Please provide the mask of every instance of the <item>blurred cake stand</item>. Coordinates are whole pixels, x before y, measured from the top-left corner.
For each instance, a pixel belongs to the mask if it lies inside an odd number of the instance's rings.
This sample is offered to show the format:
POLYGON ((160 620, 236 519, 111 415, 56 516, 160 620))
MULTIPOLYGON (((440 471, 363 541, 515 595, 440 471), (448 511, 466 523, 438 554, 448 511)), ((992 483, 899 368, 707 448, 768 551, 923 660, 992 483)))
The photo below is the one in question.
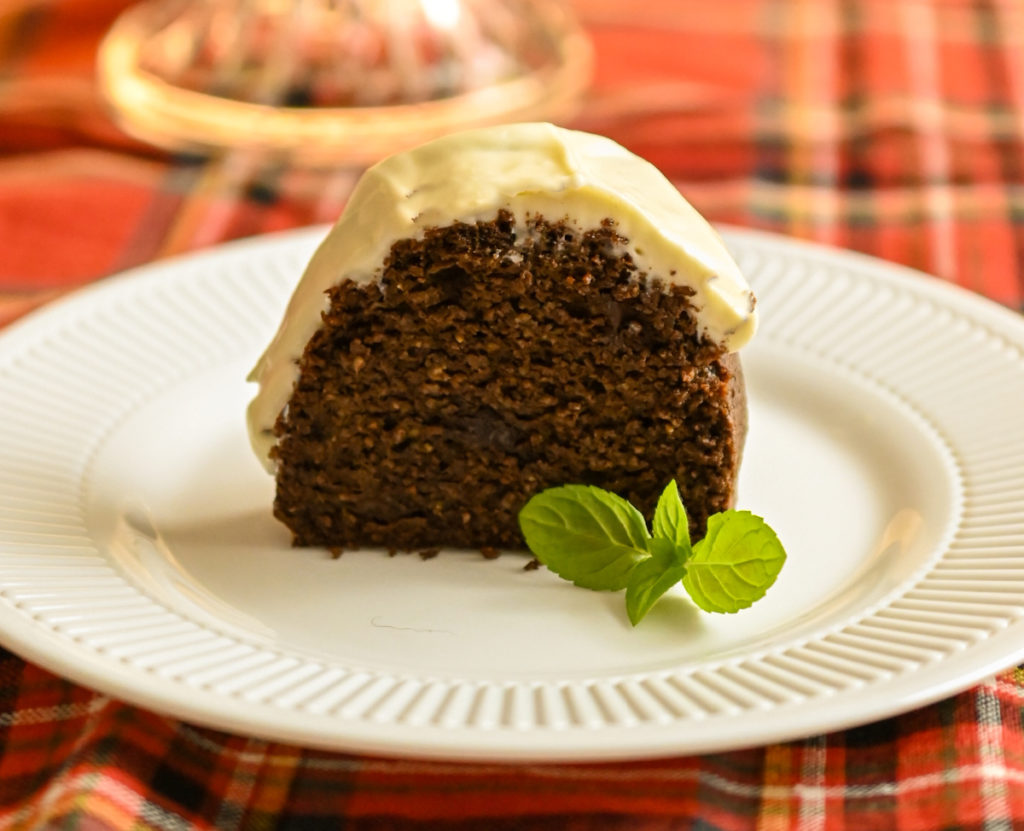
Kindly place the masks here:
POLYGON ((566 118, 590 79, 591 45, 569 12, 554 0, 150 0, 127 10, 117 20, 99 48, 98 69, 100 87, 120 126, 135 137, 177 152, 214 153, 225 150, 250 150, 304 165, 369 162, 410 145, 456 129, 505 121, 566 118))

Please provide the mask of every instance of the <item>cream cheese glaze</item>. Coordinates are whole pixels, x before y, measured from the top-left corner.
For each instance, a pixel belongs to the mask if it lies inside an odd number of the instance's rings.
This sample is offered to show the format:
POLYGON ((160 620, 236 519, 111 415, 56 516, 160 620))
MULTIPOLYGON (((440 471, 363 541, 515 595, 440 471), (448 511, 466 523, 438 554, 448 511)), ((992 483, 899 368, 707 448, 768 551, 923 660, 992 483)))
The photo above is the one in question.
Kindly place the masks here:
POLYGON ((298 362, 327 307, 326 291, 344 278, 363 283, 378 280, 385 257, 397 239, 420 236, 430 227, 493 219, 499 210, 509 210, 523 230, 528 216, 539 215, 552 221, 567 218, 582 230, 598 227, 605 218, 613 218, 641 272, 693 288, 700 332, 729 351, 740 349, 753 335, 757 325, 753 294, 716 232, 654 166, 607 138, 541 123, 524 123, 479 129, 447 136, 386 159, 367 170, 354 189, 345 210, 310 261, 290 301, 277 334, 249 376, 260 388, 248 410, 248 427, 253 448, 270 472, 274 467, 268 455, 275 442, 273 427, 298 377, 298 362))

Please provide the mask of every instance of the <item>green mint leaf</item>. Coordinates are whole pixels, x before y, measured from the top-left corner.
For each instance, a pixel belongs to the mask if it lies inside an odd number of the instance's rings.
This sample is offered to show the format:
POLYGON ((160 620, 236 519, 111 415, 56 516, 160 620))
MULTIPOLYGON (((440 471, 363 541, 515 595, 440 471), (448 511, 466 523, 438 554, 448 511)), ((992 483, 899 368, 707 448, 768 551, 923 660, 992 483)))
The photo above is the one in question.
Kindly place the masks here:
POLYGON ((626 606, 629 619, 632 625, 636 626, 660 598, 664 594, 683 579, 687 569, 683 564, 690 552, 688 548, 684 551, 668 539, 656 537, 648 541, 649 557, 637 564, 630 574, 626 590, 626 606))
POLYGON ((748 607, 761 598, 774 582, 786 559, 786 554, 774 531, 762 519, 747 511, 728 510, 709 517, 706 537, 693 546, 692 554, 686 565, 686 574, 682 580, 684 588, 699 607, 710 612, 733 613, 748 607))
POLYGON ((581 485, 567 485, 546 490, 533 496, 518 514, 519 524, 528 547, 538 560, 561 577, 585 588, 616 591, 626 587, 630 573, 636 564, 648 556, 647 543, 650 538, 644 518, 632 504, 617 495, 596 487, 581 485))
POLYGON ((676 481, 672 479, 663 491, 657 504, 652 524, 652 532, 654 537, 670 540, 687 552, 687 557, 690 549, 690 539, 688 518, 680 497, 676 481))

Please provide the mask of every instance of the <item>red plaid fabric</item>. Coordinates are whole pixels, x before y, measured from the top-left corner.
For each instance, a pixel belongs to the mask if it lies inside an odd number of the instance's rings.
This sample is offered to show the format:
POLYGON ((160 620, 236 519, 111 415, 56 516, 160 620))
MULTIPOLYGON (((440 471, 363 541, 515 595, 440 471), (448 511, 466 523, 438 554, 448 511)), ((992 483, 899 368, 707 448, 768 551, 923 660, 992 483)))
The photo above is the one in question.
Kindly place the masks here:
MULTIPOLYGON (((658 164, 709 218, 823 241, 914 266, 1018 309, 1024 302, 1024 6, 1013 0, 645 0, 574 0, 598 50, 595 84, 574 126, 607 134, 658 164)), ((389 760, 314 751, 196 728, 99 695, 0 651, 0 829, 401 829, 418 827, 620 829, 986 829, 1024 828, 1024 671, 1015 670, 939 704, 858 729, 746 751, 627 764, 506 766, 389 760)), ((226 240, 335 218, 359 170, 310 173, 233 158, 206 160, 169 157, 120 135, 101 108, 91 72, 96 43, 126 0, 8 0, 0 6, 0 324, 77 286, 131 266, 226 240)))

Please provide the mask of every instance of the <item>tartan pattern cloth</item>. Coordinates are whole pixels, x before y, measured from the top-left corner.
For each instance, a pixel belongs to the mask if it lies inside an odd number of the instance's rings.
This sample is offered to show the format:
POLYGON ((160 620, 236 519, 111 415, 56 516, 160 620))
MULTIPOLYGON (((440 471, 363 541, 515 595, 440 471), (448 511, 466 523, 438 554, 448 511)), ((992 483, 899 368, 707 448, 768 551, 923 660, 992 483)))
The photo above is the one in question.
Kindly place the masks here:
MULTIPOLYGON (((650 0, 639 6, 615 0, 574 0, 597 49, 594 84, 574 126, 607 134, 659 165, 710 219, 826 242, 913 266, 1020 310, 1024 302, 1024 3, 1006 0, 650 0)), ((0 829, 399 829, 427 827, 617 829, 1024 829, 1024 671, 1011 668, 983 685, 906 715, 824 736, 743 751, 631 763, 502 766, 380 759, 310 750, 197 728, 100 695, 0 651, 0 829)), ((260 165, 242 156, 208 160, 170 157, 121 135, 102 110, 91 72, 96 43, 126 0, 8 0, 0 5, 0 323, 8 322, 72 288, 134 265, 230 239, 334 219, 360 171, 346 168, 314 172, 260 165)))

